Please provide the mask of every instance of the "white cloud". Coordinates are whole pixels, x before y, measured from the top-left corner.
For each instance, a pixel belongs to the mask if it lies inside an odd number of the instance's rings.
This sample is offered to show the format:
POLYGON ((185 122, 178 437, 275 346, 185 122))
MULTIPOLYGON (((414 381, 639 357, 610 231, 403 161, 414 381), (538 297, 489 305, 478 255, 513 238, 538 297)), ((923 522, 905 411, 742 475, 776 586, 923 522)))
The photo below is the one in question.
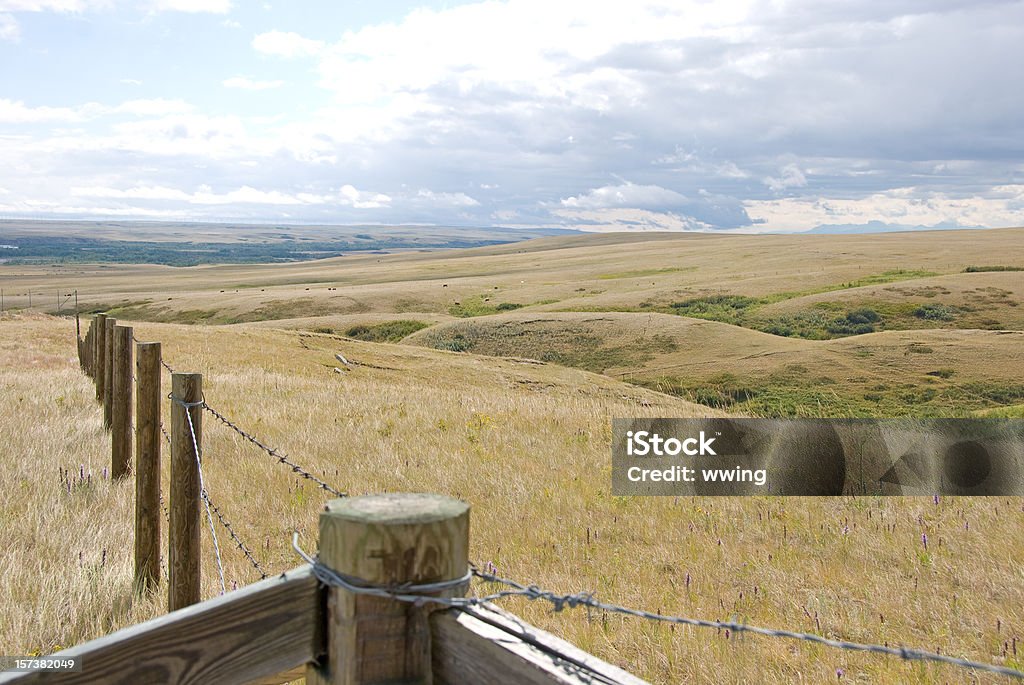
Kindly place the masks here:
POLYGON ((180 99, 151 98, 153 99, 139 99, 126 101, 116 106, 107 109, 108 113, 122 114, 128 114, 141 117, 156 116, 164 116, 176 114, 184 114, 196 111, 194 106, 180 99))
POLYGON ((4 41, 17 42, 20 38, 20 26, 17 21, 12 15, 4 13, 0 13, 0 41, 4 41))
POLYGON ((190 195, 181 190, 159 186, 138 186, 123 190, 106 187, 93 186, 89 187, 71 187, 70 194, 75 197, 87 197, 125 199, 166 200, 182 200, 186 201, 190 200, 190 195))
POLYGON ((267 81, 255 80, 242 76, 237 76, 226 79, 222 82, 223 87, 248 90, 263 90, 279 88, 285 83, 280 80, 267 81))
POLYGON ((1024 185, 1002 185, 982 195, 955 197, 948 193, 927 191, 911 187, 898 188, 860 198, 788 198, 764 201, 748 201, 744 204, 751 218, 765 222, 757 228, 764 231, 794 231, 810 229, 820 225, 843 224, 859 225, 875 222, 913 226, 953 225, 1003 227, 1024 225, 1024 185))
POLYGON ((480 203, 475 199, 461 192, 456 193, 444 192, 435 192, 428 189, 420 189, 415 196, 417 203, 437 208, 439 207, 448 208, 461 208, 478 206, 480 203))
POLYGON ((0 123, 16 124, 62 122, 72 122, 81 121, 84 117, 81 108, 55 107, 42 106, 38 107, 31 107, 26 105, 21 101, 15 101, 7 99, 0 99, 0 123))
POLYGON ((203 13, 226 14, 231 10, 232 4, 230 0, 154 0, 153 6, 156 11, 173 11, 189 13, 203 13))
POLYGON ((773 192, 780 192, 788 188, 797 187, 804 187, 808 184, 805 175, 795 163, 790 163, 782 168, 778 177, 773 177, 769 176, 764 179, 764 184, 770 188, 773 192))
POLYGON ((373 209, 387 207, 391 204, 392 198, 385 194, 372 192, 360 191, 351 185, 347 184, 342 186, 339 192, 341 198, 340 203, 358 209, 373 209))
POLYGON ((247 185, 227 192, 215 192, 209 185, 202 185, 194 192, 190 193, 177 188, 155 185, 140 185, 124 189, 102 186, 75 186, 70 189, 70 195, 79 198, 87 198, 173 202, 179 202, 191 205, 235 205, 239 204, 274 205, 338 205, 352 207, 356 209, 372 209, 388 207, 392 198, 385 194, 358 190, 351 185, 344 185, 337 194, 320 194, 304 192, 292 193, 275 190, 261 190, 247 185))
POLYGON ((69 123, 82 122, 109 115, 124 114, 142 117, 190 113, 195 107, 183 101, 158 98, 130 100, 114 106, 109 106, 93 102, 73 107, 28 106, 24 102, 7 99, 0 99, 0 123, 21 124, 44 123, 69 123))
POLYGON ((600 209, 618 207, 645 208, 655 208, 685 204, 688 199, 679 193, 656 185, 640 185, 626 183, 620 185, 597 188, 583 194, 562 199, 561 204, 565 208, 584 209, 600 209))
POLYGON ((38 12, 49 11, 67 13, 79 13, 94 9, 109 9, 113 4, 112 0, 0 0, 0 12, 38 12))
POLYGON ((111 199, 178 201, 199 205, 264 204, 269 205, 294 205, 323 203, 328 200, 320 196, 299 194, 290 194, 274 190, 264 191, 248 186, 243 186, 235 190, 224 193, 216 193, 208 186, 203 185, 195 193, 187 193, 182 190, 160 186, 138 186, 122 190, 108 187, 73 187, 70 192, 72 196, 111 199))
POLYGON ((144 83, 141 80, 128 78, 123 78, 119 80, 119 82, 126 85, 136 86, 140 86, 144 83))
POLYGON ((321 41, 308 39, 296 33, 274 30, 269 32, 258 34, 252 39, 252 45, 255 50, 265 54, 293 58, 315 56, 323 50, 325 44, 321 41))
POLYGON ((647 210, 627 208, 587 210, 568 209, 557 210, 553 213, 562 219, 561 224, 565 227, 589 232, 642 231, 702 231, 711 229, 711 226, 692 217, 671 212, 656 212, 647 210))

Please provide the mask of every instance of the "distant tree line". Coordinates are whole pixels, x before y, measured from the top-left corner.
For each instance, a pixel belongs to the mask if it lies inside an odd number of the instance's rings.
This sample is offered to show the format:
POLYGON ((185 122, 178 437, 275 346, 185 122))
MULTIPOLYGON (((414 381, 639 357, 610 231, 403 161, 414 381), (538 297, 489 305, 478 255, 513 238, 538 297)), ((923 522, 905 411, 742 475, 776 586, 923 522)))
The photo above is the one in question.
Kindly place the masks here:
POLYGON ((201 242, 157 242, 110 240, 79 237, 51 237, 47 236, 5 237, 0 234, 0 243, 18 248, 4 251, 2 262, 10 264, 77 262, 142 263, 176 266, 189 266, 214 263, 264 263, 304 261, 339 256, 354 252, 363 253, 415 249, 462 248, 501 244, 508 240, 464 239, 383 238, 366 240, 371 236, 356 236, 357 240, 319 241, 313 240, 285 240, 270 242, 205 243, 201 242))

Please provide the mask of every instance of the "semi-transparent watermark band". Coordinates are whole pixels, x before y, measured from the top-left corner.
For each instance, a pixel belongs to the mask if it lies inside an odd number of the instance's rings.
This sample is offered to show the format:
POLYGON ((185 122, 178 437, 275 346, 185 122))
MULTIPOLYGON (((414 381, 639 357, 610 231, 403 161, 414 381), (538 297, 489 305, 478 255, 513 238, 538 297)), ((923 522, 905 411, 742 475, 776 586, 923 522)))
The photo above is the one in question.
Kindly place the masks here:
POLYGON ((613 495, 782 495, 805 496, 838 495, 1024 495, 1024 419, 730 419, 636 418, 613 420, 612 485, 613 495))

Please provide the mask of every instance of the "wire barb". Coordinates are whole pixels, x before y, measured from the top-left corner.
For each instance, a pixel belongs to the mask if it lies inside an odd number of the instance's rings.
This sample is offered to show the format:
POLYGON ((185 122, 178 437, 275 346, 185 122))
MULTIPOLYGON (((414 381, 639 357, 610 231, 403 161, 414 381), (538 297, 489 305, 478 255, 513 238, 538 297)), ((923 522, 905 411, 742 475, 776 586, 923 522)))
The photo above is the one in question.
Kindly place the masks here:
POLYGON ((239 537, 234 530, 232 526, 226 519, 218 508, 207 495, 206 502, 223 527, 227 530, 238 549, 242 551, 245 556, 250 563, 260 575, 261 579, 265 579, 269 577, 260 564, 255 558, 249 549, 239 537))

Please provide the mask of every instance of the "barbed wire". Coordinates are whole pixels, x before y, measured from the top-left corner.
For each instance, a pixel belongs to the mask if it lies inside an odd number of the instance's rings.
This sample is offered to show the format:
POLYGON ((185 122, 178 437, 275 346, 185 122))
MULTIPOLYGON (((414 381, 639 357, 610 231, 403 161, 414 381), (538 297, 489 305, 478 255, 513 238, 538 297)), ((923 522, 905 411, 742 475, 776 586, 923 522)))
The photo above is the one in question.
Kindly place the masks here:
POLYGON ((210 500, 205 486, 202 469, 200 451, 190 409, 204 405, 202 400, 198 402, 187 402, 170 394, 167 397, 173 402, 184 408, 194 449, 194 454, 196 461, 201 497, 204 501, 213 543, 222 595, 226 593, 226 587, 223 572, 223 566, 217 537, 210 508, 210 500))
POLYGON ((338 490, 290 460, 287 456, 268 446, 254 436, 245 431, 232 421, 213 408, 204 400, 201 406, 222 423, 278 461, 278 462, 287 466, 300 477, 313 482, 320 488, 338 497, 346 497, 347 494, 338 490))
MULTIPOLYGON (((301 478, 312 481, 320 488, 338 497, 346 497, 347 493, 340 491, 295 463, 286 455, 280 453, 276 448, 272 448, 265 444, 253 435, 243 430, 235 423, 207 404, 204 397, 202 402, 195 406, 200 406, 207 411, 225 425, 281 463, 287 466, 301 478)), ((175 373, 174 369, 161 357, 160 363, 169 373, 175 373)), ((161 423, 161 429, 170 445, 170 439, 161 423)), ((133 340, 140 342, 132 333, 133 340)))
POLYGON ((207 495, 205 499, 208 505, 224 528, 228 531, 232 539, 236 544, 237 548, 241 550, 250 563, 260 575, 261 579, 265 579, 269 577, 260 564, 255 558, 248 547, 244 543, 235 532, 232 526, 226 519, 218 508, 207 495))
POLYGON ((831 639, 817 634, 767 628, 734 621, 715 621, 678 616, 670 616, 599 601, 593 592, 560 594, 542 589, 535 585, 526 585, 471 566, 470 574, 483 581, 503 586, 509 589, 478 597, 438 597, 425 594, 465 583, 465 578, 424 585, 372 586, 342 575, 305 553, 298 545, 298 533, 293 534, 293 546, 298 554, 311 565, 314 574, 324 584, 341 588, 356 594, 365 594, 419 605, 430 603, 453 608, 464 608, 486 604, 508 597, 518 596, 532 601, 541 600, 550 603, 554 612, 581 607, 630 616, 651 621, 729 631, 733 633, 750 633, 768 637, 795 639, 838 649, 896 656, 906 660, 928 661, 1008 676, 1024 680, 1024 672, 1012 668, 933 653, 917 649, 831 639))

